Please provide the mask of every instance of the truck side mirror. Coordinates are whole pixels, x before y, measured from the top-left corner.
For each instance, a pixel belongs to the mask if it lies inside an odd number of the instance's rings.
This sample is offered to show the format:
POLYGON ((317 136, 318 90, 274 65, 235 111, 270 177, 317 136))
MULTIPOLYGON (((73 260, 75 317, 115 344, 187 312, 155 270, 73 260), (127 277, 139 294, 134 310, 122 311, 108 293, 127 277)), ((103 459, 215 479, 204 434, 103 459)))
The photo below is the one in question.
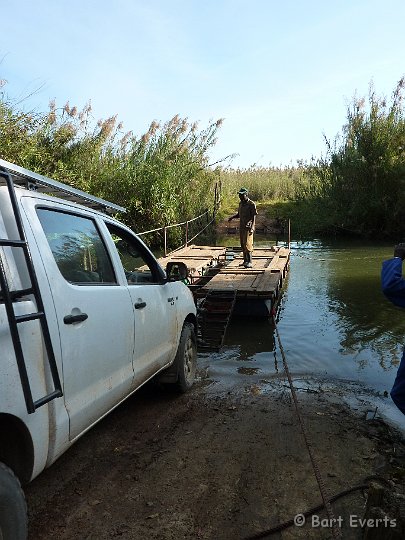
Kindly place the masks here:
POLYGON ((182 281, 187 279, 189 273, 187 265, 183 262, 178 262, 172 261, 167 263, 166 269, 166 273, 169 280, 176 281, 182 281))

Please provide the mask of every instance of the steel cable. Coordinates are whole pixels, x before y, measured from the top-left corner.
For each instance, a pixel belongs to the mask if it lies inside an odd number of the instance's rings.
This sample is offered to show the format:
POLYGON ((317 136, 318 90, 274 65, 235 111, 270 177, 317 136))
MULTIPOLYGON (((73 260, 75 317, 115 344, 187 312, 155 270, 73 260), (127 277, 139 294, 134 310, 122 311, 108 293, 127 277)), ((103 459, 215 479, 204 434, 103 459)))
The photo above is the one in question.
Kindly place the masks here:
POLYGON ((298 400, 289 369, 275 317, 275 312, 273 309, 272 314, 272 318, 283 362, 284 367, 288 380, 292 397, 294 402, 296 413, 300 423, 301 429, 309 455, 321 495, 323 501, 323 505, 326 509, 329 518, 332 525, 332 533, 334 538, 343 538, 340 530, 337 526, 337 522, 330 503, 331 498, 328 493, 318 466, 313 453, 311 443, 301 415, 298 400))
MULTIPOLYGON (((372 475, 363 479, 363 483, 344 490, 334 495, 330 498, 330 502, 332 503, 354 492, 361 490, 365 490, 369 488, 369 484, 365 482, 377 481, 389 487, 390 487, 387 480, 378 476, 372 475)), ((295 523, 294 517, 288 520, 278 524, 266 530, 244 538, 244 540, 256 540, 264 538, 293 526, 295 523)), ((303 512, 301 514, 307 518, 316 512, 320 511, 326 506, 322 503, 303 512)))

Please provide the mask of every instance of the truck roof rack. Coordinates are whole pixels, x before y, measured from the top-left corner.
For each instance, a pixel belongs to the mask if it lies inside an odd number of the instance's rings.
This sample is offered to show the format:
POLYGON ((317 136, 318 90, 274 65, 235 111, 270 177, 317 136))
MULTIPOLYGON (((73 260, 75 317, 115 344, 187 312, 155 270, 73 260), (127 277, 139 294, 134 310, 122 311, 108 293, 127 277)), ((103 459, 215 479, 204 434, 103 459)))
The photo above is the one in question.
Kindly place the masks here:
MULTIPOLYGON (((60 197, 71 202, 75 202, 88 207, 94 209, 109 213, 122 212, 126 212, 125 208, 115 204, 94 196, 65 184, 51 179, 44 176, 1 159, 0 160, 0 169, 10 174, 14 183, 29 190, 35 191, 60 197)), ((5 185, 4 181, 0 177, 0 185, 5 185)))

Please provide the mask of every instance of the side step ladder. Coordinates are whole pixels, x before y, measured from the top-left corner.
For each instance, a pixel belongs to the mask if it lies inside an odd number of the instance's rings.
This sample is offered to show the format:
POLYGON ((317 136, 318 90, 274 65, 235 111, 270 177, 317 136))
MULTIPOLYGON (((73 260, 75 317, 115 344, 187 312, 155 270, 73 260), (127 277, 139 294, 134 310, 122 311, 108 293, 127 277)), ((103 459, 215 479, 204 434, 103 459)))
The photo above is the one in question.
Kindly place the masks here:
POLYGON ((27 411, 30 415, 38 408, 54 399, 62 396, 63 394, 60 380, 43 303, 33 263, 26 238, 14 188, 14 183, 9 173, 0 170, 0 178, 6 182, 18 232, 19 238, 12 240, 0 238, 0 247, 19 248, 23 250, 26 265, 30 279, 31 286, 25 289, 15 290, 10 290, 3 263, 0 256, 0 299, 4 302, 19 373, 26 404, 27 411), (27 372, 26 363, 19 333, 19 324, 36 319, 40 321, 41 328, 54 389, 48 394, 34 401, 27 372), (35 301, 37 311, 29 314, 21 315, 16 315, 14 309, 14 301, 31 294, 35 301))
POLYGON ((223 344, 226 332, 235 303, 236 299, 236 290, 229 291, 223 290, 209 290, 205 297, 202 299, 197 308, 197 316, 198 328, 197 341, 199 350, 208 351, 219 351, 223 344))

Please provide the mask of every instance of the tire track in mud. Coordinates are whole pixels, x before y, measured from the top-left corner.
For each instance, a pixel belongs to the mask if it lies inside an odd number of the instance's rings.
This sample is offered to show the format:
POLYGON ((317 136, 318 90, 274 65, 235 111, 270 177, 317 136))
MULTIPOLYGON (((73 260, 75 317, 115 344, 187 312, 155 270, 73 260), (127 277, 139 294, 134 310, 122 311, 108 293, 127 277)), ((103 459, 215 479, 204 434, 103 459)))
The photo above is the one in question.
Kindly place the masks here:
MULTIPOLYGON (((150 386, 142 389, 88 433, 26 490, 30 514, 30 540, 68 540, 85 539, 218 540, 239 539, 289 518, 321 501, 300 429, 289 399, 285 392, 262 393, 245 388, 216 396, 211 386, 208 394, 203 382, 188 394, 178 397, 150 386)), ((374 473, 384 457, 380 438, 344 407, 327 401, 323 395, 302 395, 301 405, 320 465, 331 493, 347 488, 364 476, 374 473)), ((334 506, 337 515, 363 514, 365 500, 360 492, 334 506)), ((329 531, 306 527, 285 530, 279 539, 328 538, 329 531)), ((345 530, 345 539, 361 538, 359 530, 345 530)), ((391 443, 387 439, 383 445, 386 451, 391 443)))

